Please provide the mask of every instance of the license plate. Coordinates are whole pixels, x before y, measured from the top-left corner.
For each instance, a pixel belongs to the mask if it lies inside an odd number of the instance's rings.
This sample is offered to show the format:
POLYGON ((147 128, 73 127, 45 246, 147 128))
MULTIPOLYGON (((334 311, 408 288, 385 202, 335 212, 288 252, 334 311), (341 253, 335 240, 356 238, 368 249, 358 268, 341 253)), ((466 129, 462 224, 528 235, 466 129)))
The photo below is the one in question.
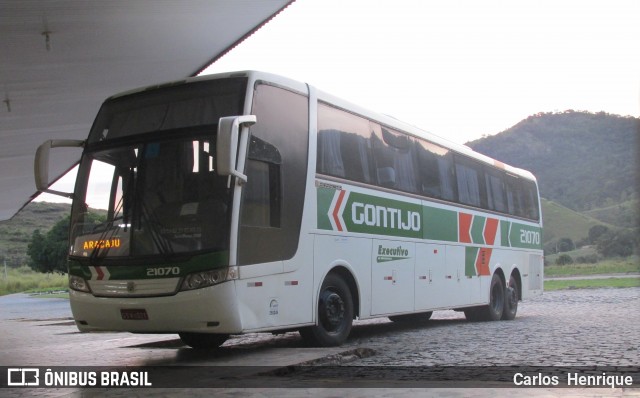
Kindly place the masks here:
POLYGON ((148 315, 145 309, 121 309, 120 312, 121 312, 121 316, 123 320, 148 320, 148 315))

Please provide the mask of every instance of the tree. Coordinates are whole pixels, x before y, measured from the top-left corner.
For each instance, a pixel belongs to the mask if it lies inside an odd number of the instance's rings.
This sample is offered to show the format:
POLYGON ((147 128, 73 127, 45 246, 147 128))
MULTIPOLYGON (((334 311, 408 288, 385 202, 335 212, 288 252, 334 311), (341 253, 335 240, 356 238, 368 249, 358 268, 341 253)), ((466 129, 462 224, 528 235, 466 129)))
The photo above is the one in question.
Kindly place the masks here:
POLYGON ((636 238, 632 232, 628 231, 619 231, 615 232, 609 231, 598 238, 596 248, 599 254, 605 257, 611 257, 618 256, 625 257, 633 254, 636 244, 636 238))
POLYGON ((31 242, 28 247, 27 252, 29 256, 29 266, 33 269, 40 272, 67 272, 67 264, 69 224, 69 217, 67 216, 57 223, 44 235, 38 230, 33 231, 31 242))
POLYGON ((604 234, 608 232, 609 232, 609 228, 607 226, 601 225, 595 225, 589 229, 588 236, 589 240, 591 244, 596 244, 598 239, 604 234))
POLYGON ((35 229, 37 230, 33 231, 31 241, 28 246, 27 253, 29 257, 28 263, 31 268, 35 270, 40 270, 40 264, 44 264, 47 262, 45 252, 45 237, 41 234, 39 229, 35 229))
POLYGON ((557 253, 570 251, 575 249, 575 245, 571 238, 563 238, 559 239, 556 246, 557 246, 557 253))

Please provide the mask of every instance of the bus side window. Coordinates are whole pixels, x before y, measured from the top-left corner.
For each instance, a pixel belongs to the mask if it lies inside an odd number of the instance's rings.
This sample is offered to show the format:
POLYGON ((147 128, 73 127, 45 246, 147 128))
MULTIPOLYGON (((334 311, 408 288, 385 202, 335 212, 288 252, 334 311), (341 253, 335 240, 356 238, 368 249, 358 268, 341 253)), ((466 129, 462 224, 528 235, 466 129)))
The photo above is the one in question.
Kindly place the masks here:
POLYGON ((368 183, 374 183, 375 178, 372 164, 372 160, 369 121, 363 118, 321 103, 318 106, 318 125, 317 172, 331 176, 348 179, 354 181, 368 183))
POLYGON ((519 186, 519 182, 517 177, 511 175, 507 175, 506 182, 507 204, 508 209, 508 213, 515 216, 523 217, 525 212, 523 206, 521 194, 519 186))
POLYGON ((539 207, 537 191, 535 184, 531 181, 524 181, 523 179, 522 186, 523 198, 525 214, 525 217, 530 219, 537 220, 539 219, 539 207))
POLYGON ((417 159, 415 145, 415 140, 407 135, 380 126, 376 124, 372 124, 375 133, 372 136, 374 157, 377 169, 378 185, 403 191, 413 193, 418 193, 418 188, 417 159))
POLYGON ((280 216, 280 166, 276 164, 266 162, 252 159, 248 159, 246 171, 247 173, 248 181, 243 194, 245 196, 242 217, 242 225, 279 228, 281 223, 280 216))
POLYGON ((435 144, 426 141, 418 140, 418 153, 419 169, 421 181, 421 194, 434 198, 453 201, 457 200, 456 189, 456 185, 453 161, 453 154, 448 150, 435 144))
POLYGON ((455 156, 455 167, 459 202, 465 204, 478 207, 482 207, 483 203, 486 203, 486 191, 484 186, 484 182, 481 178, 480 166, 460 156, 455 156))
POLYGON ((341 144, 341 138, 344 133, 340 131, 332 129, 318 131, 318 157, 317 162, 318 166, 317 171, 321 173, 337 177, 345 177, 345 169, 342 157, 341 144))
POLYGON ((250 128, 250 139, 245 170, 247 182, 242 190, 240 224, 238 236, 238 265, 246 265, 291 259, 297 252, 300 234, 303 207, 305 199, 308 153, 309 121, 308 98, 301 94, 271 85, 256 82, 251 113, 257 116, 257 123, 250 128))
POLYGON ((496 172, 488 168, 485 168, 485 182, 486 182, 488 209, 504 213, 507 212, 506 190, 503 175, 504 173, 496 172))

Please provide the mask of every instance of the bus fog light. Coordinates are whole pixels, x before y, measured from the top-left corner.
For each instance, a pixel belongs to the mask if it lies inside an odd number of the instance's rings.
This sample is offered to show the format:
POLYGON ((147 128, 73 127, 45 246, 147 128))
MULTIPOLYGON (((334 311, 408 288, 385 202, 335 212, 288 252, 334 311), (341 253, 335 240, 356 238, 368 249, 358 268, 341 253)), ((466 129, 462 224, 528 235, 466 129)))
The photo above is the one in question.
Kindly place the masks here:
POLYGON ((77 276, 71 275, 69 275, 69 288, 78 291, 90 293, 90 289, 86 281, 82 278, 77 276))
POLYGON ((200 272, 187 275, 184 280, 181 286, 181 291, 199 289, 221 283, 229 279, 234 279, 233 277, 229 277, 229 268, 223 268, 210 271, 200 272))

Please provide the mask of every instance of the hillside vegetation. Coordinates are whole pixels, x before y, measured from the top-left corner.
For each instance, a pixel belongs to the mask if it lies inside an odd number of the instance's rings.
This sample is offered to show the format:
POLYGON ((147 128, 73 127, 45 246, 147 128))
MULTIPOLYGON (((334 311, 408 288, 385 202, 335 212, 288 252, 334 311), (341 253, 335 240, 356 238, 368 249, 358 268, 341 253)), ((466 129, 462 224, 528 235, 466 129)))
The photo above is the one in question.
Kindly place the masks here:
POLYGON ((10 220, 0 222, 0 257, 5 257, 8 265, 14 267, 26 264, 27 256, 27 247, 31 241, 34 230, 39 230, 44 234, 52 228, 54 224, 70 214, 70 205, 66 204, 39 202, 32 202, 10 220))
MULTIPOLYGON (((577 242, 585 238, 590 228, 597 225, 604 223, 586 214, 577 212, 552 201, 542 198, 541 202, 542 206, 543 220, 543 243, 547 244, 562 238, 570 238, 573 242, 577 242)), ((616 228, 611 225, 606 225, 611 228, 616 228)))
POLYGON ((544 228, 543 239, 548 261, 560 264, 571 264, 574 260, 591 263, 606 257, 620 256, 625 257, 638 252, 640 216, 638 182, 638 138, 640 134, 640 119, 613 115, 602 112, 597 113, 567 111, 560 113, 540 113, 529 117, 504 132, 468 143, 471 148, 508 164, 529 170, 535 174, 538 180, 542 202, 544 228))
POLYGON ((567 111, 562 113, 543 113, 531 116, 502 133, 473 141, 467 144, 475 150, 509 164, 529 170, 537 176, 542 196, 577 211, 585 211, 614 206, 638 198, 636 157, 638 150, 638 136, 640 132, 640 119, 613 115, 602 112, 595 113, 567 111))

